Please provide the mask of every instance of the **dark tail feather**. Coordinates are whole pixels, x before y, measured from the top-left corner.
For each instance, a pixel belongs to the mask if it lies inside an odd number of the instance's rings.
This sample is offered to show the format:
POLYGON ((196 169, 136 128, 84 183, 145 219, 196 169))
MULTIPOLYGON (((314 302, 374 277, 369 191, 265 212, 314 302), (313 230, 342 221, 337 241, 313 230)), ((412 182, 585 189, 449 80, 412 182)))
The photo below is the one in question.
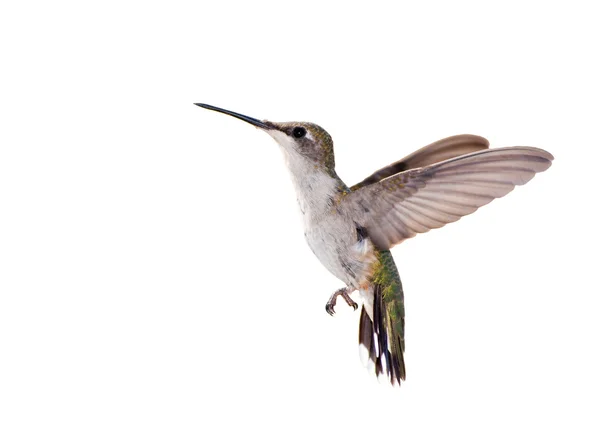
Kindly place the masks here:
POLYGON ((364 306, 362 308, 359 327, 359 345, 365 347, 360 349, 360 351, 368 354, 368 358, 371 360, 375 367, 376 374, 378 377, 383 374, 387 375, 391 383, 400 385, 401 381, 405 380, 406 373, 403 355, 403 338, 396 329, 384 302, 382 292, 382 287, 374 283, 373 319, 370 318, 364 306))

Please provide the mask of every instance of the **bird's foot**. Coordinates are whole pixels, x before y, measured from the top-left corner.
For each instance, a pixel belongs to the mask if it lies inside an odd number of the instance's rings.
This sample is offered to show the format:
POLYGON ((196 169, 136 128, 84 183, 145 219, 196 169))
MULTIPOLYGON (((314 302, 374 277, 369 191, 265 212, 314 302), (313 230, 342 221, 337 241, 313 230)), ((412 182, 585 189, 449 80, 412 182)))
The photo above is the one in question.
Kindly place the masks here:
POLYGON ((326 310, 332 317, 335 313, 334 308, 336 304, 337 297, 342 296, 346 303, 350 306, 355 310, 358 308, 358 304, 352 300, 348 293, 348 288, 342 288, 333 293, 326 304, 326 310))

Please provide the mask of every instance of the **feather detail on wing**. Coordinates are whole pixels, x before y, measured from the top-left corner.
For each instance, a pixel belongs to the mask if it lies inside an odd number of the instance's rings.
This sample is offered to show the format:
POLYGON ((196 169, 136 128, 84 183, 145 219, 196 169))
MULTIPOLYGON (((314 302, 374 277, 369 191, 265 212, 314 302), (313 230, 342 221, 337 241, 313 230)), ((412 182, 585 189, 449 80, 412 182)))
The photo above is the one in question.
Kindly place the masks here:
POLYGON ((367 178, 351 187, 353 191, 382 180, 391 176, 407 170, 423 167, 449 159, 470 153, 487 149, 490 143, 484 138, 476 135, 463 134, 442 139, 424 147, 397 161, 375 172, 367 178))
POLYGON ((340 207, 349 212, 365 228, 374 244, 381 250, 386 250, 419 233, 441 227, 475 211, 482 206, 509 193, 515 186, 527 183, 536 173, 544 171, 550 167, 553 156, 544 150, 531 147, 509 147, 489 150, 482 150, 446 160, 432 165, 399 173, 350 193, 340 201, 340 207))

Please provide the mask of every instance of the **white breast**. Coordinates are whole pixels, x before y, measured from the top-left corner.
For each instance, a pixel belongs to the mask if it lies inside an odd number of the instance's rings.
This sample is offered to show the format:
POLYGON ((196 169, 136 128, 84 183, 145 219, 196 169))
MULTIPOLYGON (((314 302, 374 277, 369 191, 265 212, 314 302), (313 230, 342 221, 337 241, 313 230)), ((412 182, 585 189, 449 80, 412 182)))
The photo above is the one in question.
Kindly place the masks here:
POLYGON ((370 240, 358 241, 356 227, 353 221, 343 214, 338 212, 335 207, 339 196, 339 186, 344 184, 336 177, 332 176, 294 151, 284 147, 282 149, 295 189, 300 210, 302 214, 306 239, 309 246, 320 261, 329 271, 346 284, 357 288, 369 274, 375 257, 373 245, 370 240))

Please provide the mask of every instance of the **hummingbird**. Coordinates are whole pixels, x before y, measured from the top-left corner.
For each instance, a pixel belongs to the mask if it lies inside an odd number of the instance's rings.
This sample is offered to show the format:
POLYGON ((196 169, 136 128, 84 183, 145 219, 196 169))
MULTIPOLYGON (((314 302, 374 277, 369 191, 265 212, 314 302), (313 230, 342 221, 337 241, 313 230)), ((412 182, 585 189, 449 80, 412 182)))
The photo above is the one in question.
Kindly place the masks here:
POLYGON ((539 148, 519 146, 489 149, 489 142, 483 137, 467 134, 449 137, 430 144, 375 172, 350 188, 339 177, 336 172, 332 137, 320 126, 307 122, 275 122, 258 119, 203 103, 194 103, 198 106, 232 116, 263 130, 279 144, 294 187, 303 221, 305 238, 311 250, 328 271, 343 282, 344 286, 331 295, 325 305, 326 312, 334 316, 336 301, 340 297, 355 310, 359 307, 350 295, 358 291, 362 305, 359 322, 359 354, 363 363, 381 379, 385 379, 398 386, 407 378, 404 357, 405 345, 405 317, 404 294, 399 274, 390 249, 415 235, 452 223, 531 180, 535 174, 549 168, 554 157, 548 152, 539 148))

